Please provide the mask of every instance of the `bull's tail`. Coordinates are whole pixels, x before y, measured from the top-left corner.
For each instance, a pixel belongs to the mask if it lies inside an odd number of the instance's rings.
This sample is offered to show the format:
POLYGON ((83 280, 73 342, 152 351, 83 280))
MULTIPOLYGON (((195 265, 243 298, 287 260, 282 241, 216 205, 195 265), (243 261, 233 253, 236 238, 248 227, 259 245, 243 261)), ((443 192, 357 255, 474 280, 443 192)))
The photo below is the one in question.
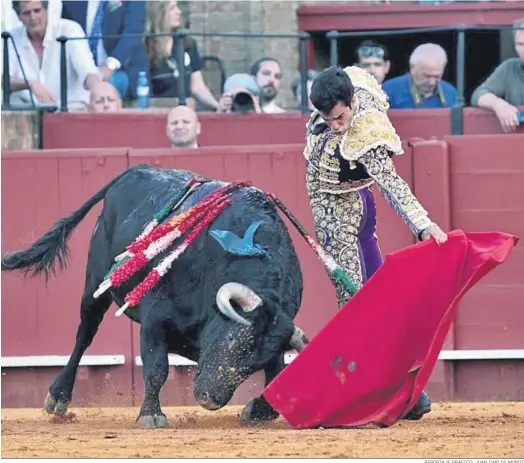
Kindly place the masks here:
POLYGON ((78 209, 69 216, 61 219, 43 236, 39 239, 30 247, 23 251, 15 252, 2 255, 1 264, 1 271, 7 271, 22 270, 25 276, 32 277, 44 272, 47 280, 50 273, 55 274, 55 262, 58 261, 61 270, 66 267, 69 253, 69 249, 67 243, 73 231, 95 205, 104 198, 108 190, 126 174, 127 170, 106 185, 78 209))

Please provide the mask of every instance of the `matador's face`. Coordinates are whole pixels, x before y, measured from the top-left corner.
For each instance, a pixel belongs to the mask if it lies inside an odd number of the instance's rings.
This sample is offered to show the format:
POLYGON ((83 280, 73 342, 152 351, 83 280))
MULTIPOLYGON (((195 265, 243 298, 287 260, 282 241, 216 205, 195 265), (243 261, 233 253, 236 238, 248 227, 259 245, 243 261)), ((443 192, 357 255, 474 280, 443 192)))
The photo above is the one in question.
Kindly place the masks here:
POLYGON ((321 112, 320 113, 321 116, 328 125, 333 133, 337 135, 341 134, 349 130, 353 116, 354 112, 350 107, 345 105, 346 104, 342 102, 338 102, 332 109, 328 114, 321 112))

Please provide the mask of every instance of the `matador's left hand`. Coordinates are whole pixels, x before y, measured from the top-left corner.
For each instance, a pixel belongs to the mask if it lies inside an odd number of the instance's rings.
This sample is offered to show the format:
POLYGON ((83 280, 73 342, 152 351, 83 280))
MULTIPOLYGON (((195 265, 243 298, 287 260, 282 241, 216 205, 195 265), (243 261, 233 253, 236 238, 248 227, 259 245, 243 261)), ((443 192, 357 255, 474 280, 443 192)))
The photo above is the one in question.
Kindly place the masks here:
POLYGON ((429 227, 424 230, 421 235, 421 240, 426 241, 434 237, 438 245, 442 244, 447 241, 448 237, 446 233, 436 224, 432 223, 429 227))

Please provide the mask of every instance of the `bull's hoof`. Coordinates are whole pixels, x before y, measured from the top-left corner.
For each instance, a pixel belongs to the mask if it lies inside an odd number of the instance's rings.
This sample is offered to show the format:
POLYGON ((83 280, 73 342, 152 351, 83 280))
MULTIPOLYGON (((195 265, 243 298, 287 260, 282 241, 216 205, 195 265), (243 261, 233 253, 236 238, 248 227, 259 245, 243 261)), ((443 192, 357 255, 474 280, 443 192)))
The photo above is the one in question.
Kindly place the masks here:
POLYGON ((168 421, 166 415, 159 413, 161 414, 147 415, 139 416, 137 420, 137 427, 145 429, 168 428, 168 421))
POLYGON ((249 401, 239 417, 240 426, 257 426, 269 421, 273 421, 279 417, 279 415, 267 402, 264 398, 257 398, 249 401))
POLYGON ((48 392, 44 403, 44 407, 45 411, 49 414, 53 414, 59 416, 65 416, 67 412, 69 401, 65 401, 55 398, 48 392))

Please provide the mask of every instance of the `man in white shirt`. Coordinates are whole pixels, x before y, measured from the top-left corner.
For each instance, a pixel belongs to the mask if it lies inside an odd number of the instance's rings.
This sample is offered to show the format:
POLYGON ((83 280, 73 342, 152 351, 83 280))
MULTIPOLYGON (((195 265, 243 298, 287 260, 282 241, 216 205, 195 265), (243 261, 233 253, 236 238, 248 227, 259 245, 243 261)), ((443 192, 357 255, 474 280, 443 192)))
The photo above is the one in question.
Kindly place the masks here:
MULTIPOLYGON (((23 25, 13 7, 13 0, 1 0, 1 31, 9 31, 14 28, 23 25)), ((48 17, 51 19, 59 19, 62 14, 62 0, 48 0, 48 17)))
MULTIPOLYGON (((74 37, 84 37, 85 35, 81 27, 75 22, 63 19, 50 19, 48 15, 48 1, 13 1, 13 6, 23 24, 11 30, 12 40, 9 49, 9 64, 11 95, 11 103, 34 103, 60 105, 60 62, 61 44, 56 40, 59 36, 74 37), (15 52, 12 41, 16 46, 20 59, 20 63, 15 52)), ((95 64, 86 40, 69 40, 66 45, 68 109, 85 108, 89 101, 89 92, 97 82, 102 81, 102 75, 95 64)))

